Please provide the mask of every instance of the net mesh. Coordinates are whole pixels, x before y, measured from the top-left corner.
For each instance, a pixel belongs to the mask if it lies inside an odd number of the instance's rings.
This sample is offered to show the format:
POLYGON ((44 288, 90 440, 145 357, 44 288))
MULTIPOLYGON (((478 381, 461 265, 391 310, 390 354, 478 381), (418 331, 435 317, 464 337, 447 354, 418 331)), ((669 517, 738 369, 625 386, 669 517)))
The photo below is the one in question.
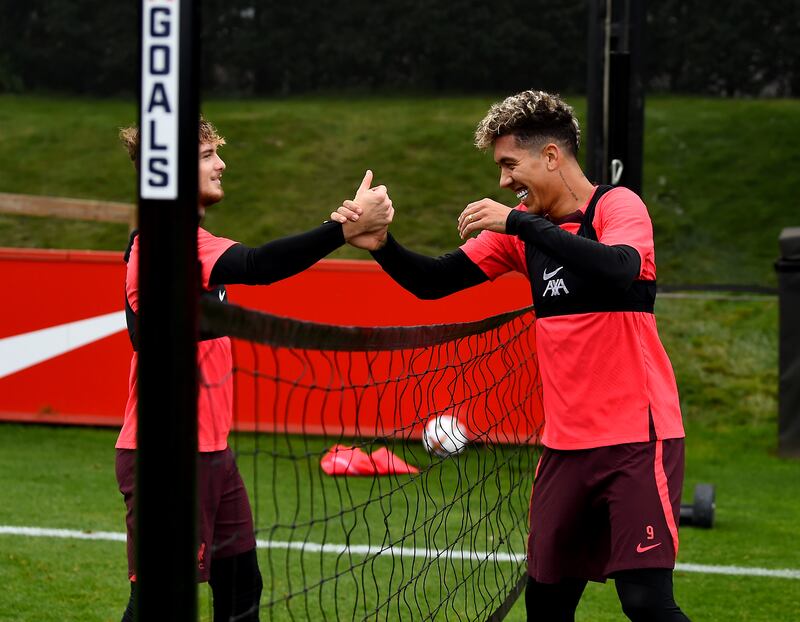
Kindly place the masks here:
POLYGON ((541 422, 540 379, 536 362, 532 310, 526 309, 471 323, 404 327, 341 327, 291 320, 226 305, 203 303, 202 330, 234 338, 234 434, 231 443, 250 494, 264 584, 260 610, 268 620, 474 620, 501 619, 519 593, 524 580, 529 498, 537 460, 541 422))

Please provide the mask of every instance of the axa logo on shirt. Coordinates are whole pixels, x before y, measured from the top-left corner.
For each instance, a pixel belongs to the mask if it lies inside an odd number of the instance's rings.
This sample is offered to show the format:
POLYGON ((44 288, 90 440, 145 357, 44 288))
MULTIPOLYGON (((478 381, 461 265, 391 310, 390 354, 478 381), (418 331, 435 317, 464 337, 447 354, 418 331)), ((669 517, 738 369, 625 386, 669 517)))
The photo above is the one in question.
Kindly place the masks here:
POLYGON ((543 297, 548 296, 548 292, 551 296, 559 296, 563 292, 569 295, 569 291, 564 282, 563 278, 554 279, 555 275, 563 269, 563 265, 549 272, 546 268, 543 273, 543 280, 547 281, 546 287, 543 293, 543 297))

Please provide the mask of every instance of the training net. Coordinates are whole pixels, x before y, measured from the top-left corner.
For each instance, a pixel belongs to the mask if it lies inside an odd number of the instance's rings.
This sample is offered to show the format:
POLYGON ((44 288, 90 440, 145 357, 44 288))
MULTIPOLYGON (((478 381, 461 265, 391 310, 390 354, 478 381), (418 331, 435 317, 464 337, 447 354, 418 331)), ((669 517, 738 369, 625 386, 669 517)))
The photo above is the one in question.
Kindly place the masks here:
POLYGON ((542 418, 540 377, 536 360, 533 311, 525 309, 469 323, 402 327, 348 327, 317 324, 273 316, 237 307, 203 302, 201 326, 204 331, 234 338, 234 434, 230 440, 251 498, 264 586, 261 603, 262 620, 501 620, 524 586, 529 499, 537 461, 542 418))

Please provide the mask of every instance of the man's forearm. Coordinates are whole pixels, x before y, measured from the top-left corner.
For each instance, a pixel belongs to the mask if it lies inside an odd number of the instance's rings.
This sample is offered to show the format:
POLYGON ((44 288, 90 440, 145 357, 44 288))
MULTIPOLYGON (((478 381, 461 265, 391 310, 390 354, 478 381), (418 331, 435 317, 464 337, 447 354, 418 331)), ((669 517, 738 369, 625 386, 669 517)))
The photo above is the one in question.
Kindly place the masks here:
POLYGON ((340 223, 328 222, 307 232, 274 240, 259 247, 253 248, 238 244, 231 247, 218 259, 211 273, 210 283, 215 285, 222 284, 245 284, 252 285, 273 283, 303 271, 345 243, 340 223))
POLYGON ((506 222, 506 234, 516 235, 525 242, 535 245, 548 255, 559 261, 571 271, 580 276, 604 280, 626 288, 639 274, 641 266, 641 258, 637 250, 627 245, 618 245, 610 246, 566 232, 543 217, 515 210, 510 213, 506 222))
POLYGON ((459 249, 435 258, 413 252, 403 247, 389 234, 385 245, 380 250, 371 252, 373 257, 396 282, 419 298, 424 299, 437 299, 486 281, 487 277, 476 264, 471 261, 463 251, 459 249))

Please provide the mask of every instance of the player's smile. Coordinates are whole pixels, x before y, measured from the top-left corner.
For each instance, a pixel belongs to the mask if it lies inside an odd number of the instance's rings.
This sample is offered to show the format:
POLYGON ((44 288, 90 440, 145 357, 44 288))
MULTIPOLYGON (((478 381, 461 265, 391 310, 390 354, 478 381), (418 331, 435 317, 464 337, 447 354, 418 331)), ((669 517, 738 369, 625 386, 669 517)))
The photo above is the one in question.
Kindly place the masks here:
POLYGON ((537 181, 541 175, 542 163, 540 158, 535 155, 528 149, 519 146, 513 136, 506 135, 498 138, 494 144, 494 157, 500 169, 500 175, 499 186, 513 191, 519 201, 535 212, 540 210, 535 206, 537 194, 534 190, 537 181))
POLYGON ((218 156, 216 145, 208 143, 200 144, 199 159, 199 201, 202 207, 207 207, 221 201, 224 196, 224 191, 222 187, 222 181, 223 173, 226 167, 225 162, 218 156))

